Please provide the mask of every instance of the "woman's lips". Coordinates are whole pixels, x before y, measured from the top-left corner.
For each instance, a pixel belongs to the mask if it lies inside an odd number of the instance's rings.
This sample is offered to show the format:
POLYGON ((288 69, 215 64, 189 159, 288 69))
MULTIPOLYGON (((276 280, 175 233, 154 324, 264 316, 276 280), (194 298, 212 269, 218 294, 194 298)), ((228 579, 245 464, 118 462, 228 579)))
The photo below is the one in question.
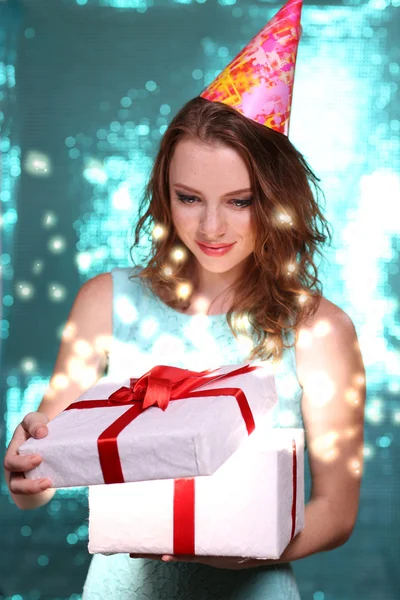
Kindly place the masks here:
POLYGON ((207 255, 212 256, 221 256, 229 252, 235 243, 219 248, 213 248, 202 244, 196 241, 196 242, 201 250, 207 255))

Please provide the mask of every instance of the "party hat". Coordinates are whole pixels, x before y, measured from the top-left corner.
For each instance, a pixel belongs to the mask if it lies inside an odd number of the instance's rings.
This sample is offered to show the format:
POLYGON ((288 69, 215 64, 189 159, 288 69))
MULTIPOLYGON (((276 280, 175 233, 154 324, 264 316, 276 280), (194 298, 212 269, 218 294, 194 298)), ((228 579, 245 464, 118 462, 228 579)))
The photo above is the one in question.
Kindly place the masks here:
POLYGON ((200 95, 203 98, 224 103, 231 106, 247 117, 286 135, 288 134, 294 75, 298 44, 301 32, 300 19, 303 0, 289 0, 279 11, 200 95))

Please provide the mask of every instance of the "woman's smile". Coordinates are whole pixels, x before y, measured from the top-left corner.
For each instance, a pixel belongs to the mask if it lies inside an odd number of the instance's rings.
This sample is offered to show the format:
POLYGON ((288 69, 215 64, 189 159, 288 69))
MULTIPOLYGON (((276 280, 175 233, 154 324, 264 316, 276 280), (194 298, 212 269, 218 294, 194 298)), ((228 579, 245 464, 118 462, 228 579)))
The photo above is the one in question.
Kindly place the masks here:
POLYGON ((218 247, 206 245, 201 243, 196 240, 196 242, 200 248, 206 255, 213 256, 218 257, 216 256, 221 256, 225 254, 231 250, 236 242, 235 242, 231 244, 223 245, 219 245, 218 247))

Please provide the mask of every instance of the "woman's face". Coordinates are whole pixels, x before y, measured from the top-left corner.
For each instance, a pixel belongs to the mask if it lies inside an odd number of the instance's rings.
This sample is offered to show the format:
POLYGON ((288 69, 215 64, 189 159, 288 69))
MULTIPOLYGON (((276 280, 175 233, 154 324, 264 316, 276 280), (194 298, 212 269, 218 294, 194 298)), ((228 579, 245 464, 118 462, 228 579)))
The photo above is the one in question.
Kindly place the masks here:
POLYGON ((249 173, 243 160, 233 148, 223 145, 204 145, 196 140, 185 138, 177 144, 170 166, 169 179, 172 219, 177 233, 181 240, 194 255, 203 269, 215 273, 224 273, 233 269, 240 269, 254 249, 255 235, 252 219, 252 210, 251 206, 252 192, 249 173), (229 251, 207 252, 202 243, 214 246, 231 245, 229 251))

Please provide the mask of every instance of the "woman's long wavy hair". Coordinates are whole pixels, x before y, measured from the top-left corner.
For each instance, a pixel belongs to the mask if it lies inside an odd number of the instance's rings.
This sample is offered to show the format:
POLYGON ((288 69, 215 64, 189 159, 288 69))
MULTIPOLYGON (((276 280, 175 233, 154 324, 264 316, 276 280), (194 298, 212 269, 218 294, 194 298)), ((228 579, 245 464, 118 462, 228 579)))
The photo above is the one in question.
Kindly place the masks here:
POLYGON ((187 260, 175 263, 171 258, 175 248, 184 246, 174 229, 171 215, 169 185, 169 169, 175 148, 182 138, 190 138, 205 144, 230 146, 237 151, 247 166, 253 191, 251 208, 256 241, 254 253, 248 257, 242 276, 232 286, 234 300, 226 316, 230 328, 235 337, 249 334, 249 325, 253 344, 248 360, 280 358, 284 347, 291 347, 286 337, 289 330, 294 330, 296 343, 299 324, 317 311, 322 294, 322 288, 314 258, 315 252, 322 256, 319 246, 331 238, 331 233, 317 201, 320 191, 316 177, 301 154, 294 147, 286 136, 243 116, 236 110, 222 103, 209 101, 198 97, 185 104, 172 121, 163 136, 139 210, 139 219, 135 231, 135 240, 131 250, 143 239, 143 232, 152 241, 145 267, 137 274, 148 288, 172 308, 182 311, 190 305, 191 295, 196 289, 194 278, 194 256, 189 250, 187 260), (178 296, 177 285, 189 282, 191 291, 185 299, 178 296), (156 225, 161 226, 164 235, 155 237, 153 230, 156 225))

